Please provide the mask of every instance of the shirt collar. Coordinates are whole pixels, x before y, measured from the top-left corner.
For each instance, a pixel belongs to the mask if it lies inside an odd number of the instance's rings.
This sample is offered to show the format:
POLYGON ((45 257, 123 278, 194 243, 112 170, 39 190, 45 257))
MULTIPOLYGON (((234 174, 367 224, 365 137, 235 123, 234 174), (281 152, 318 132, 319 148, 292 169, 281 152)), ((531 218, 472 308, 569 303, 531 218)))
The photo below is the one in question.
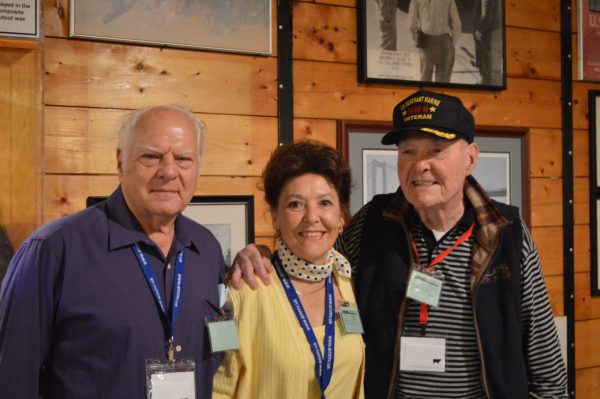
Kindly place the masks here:
MULTIPOLYGON (((148 245, 153 245, 147 235, 143 230, 140 224, 128 207, 120 185, 111 195, 105 203, 106 211, 109 221, 109 250, 113 250, 124 247, 130 246, 136 243, 142 242, 148 245)), ((175 236, 173 244, 173 249, 177 251, 182 248, 189 248, 198 253, 199 243, 194 241, 193 228, 194 222, 186 217, 179 214, 175 220, 175 236)))

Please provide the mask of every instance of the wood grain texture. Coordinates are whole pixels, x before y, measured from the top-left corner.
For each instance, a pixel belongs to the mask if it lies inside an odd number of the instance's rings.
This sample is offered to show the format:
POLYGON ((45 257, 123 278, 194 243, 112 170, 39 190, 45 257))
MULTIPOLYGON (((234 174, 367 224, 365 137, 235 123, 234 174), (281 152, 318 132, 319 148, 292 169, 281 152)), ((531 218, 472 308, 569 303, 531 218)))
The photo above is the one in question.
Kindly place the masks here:
POLYGON ((69 18, 70 0, 43 0, 43 19, 45 30, 45 37, 69 37, 69 18))
POLYGON ((41 50, 38 43, 0 40, 0 119, 0 139, 2 143, 0 153, 0 160, 2 164, 0 175, 0 188, 2 192, 0 199, 0 224, 5 230, 14 249, 40 224, 41 196, 41 114, 42 110, 40 66, 41 50))
POLYGON ((336 120, 305 119, 294 119, 294 140, 309 139, 323 142, 335 148, 336 146, 336 120))
POLYGON ((593 320, 575 321, 575 341, 576 345, 575 350, 575 360, 577 369, 583 368, 600 366, 600 345, 598 345, 598 338, 600 335, 600 319, 591 319, 593 320))
POLYGON ((575 320, 581 320, 600 319, 600 297, 591 297, 591 283, 590 279, 591 277, 589 272, 574 273, 575 291, 575 320))
POLYGON ((45 104, 88 107, 133 109, 145 106, 171 103, 184 106, 196 112, 272 116, 277 114, 276 58, 257 57, 176 49, 165 49, 117 44, 48 38, 45 47, 45 104))
MULTIPOLYGON (((45 113, 45 173, 88 174, 113 174, 116 170, 116 150, 119 129, 129 111, 112 109, 47 106, 45 113)), ((202 175, 260 176, 271 151, 277 146, 277 118, 237 115, 195 114, 206 123, 205 149, 202 166, 202 175)))
POLYGON ((562 179, 532 178, 530 186, 531 190, 531 224, 533 227, 546 226, 562 226, 563 222, 562 217, 562 179))
POLYGON ((561 72, 561 61, 560 32, 551 32, 539 30, 533 30, 525 28, 506 27, 506 39, 507 49, 506 53, 507 71, 507 75, 511 77, 527 78, 532 79, 545 79, 560 80, 561 72), (535 46, 530 45, 535 42, 535 46))
POLYGON ((560 0, 546 0, 542 2, 523 0, 505 0, 506 14, 506 25, 513 26, 527 27, 533 29, 560 32, 560 0))
POLYGON ((553 226, 549 227, 535 227, 531 229, 532 237, 537 248, 541 263, 543 272, 545 276, 560 275, 564 275, 563 260, 563 244, 562 227, 558 226, 553 226))
POLYGON ((356 63, 357 55, 357 35, 356 12, 355 8, 329 6, 316 4, 297 2, 293 9, 293 55, 295 59, 306 59, 347 63, 356 63))
POLYGON ((530 177, 562 177, 562 131, 558 129, 531 129, 529 134, 530 144, 530 177))
POLYGON ((590 272, 590 258, 591 254, 590 249, 590 234, 589 225, 586 224, 582 225, 574 225, 574 272, 590 272))
POLYGON ((573 172, 575 177, 589 177, 589 139, 588 141, 589 133, 587 130, 577 129, 573 131, 573 172))
POLYGON ((564 315, 564 299, 563 280, 563 276, 545 276, 544 278, 548 292, 549 297, 553 315, 556 316, 560 316, 564 315))
MULTIPOLYGON (((296 61, 294 69, 294 107, 296 117, 303 118, 311 117, 360 120, 390 120, 392 111, 396 103, 413 92, 415 87, 395 86, 391 88, 382 86, 358 84, 356 80, 357 73, 355 65, 326 63, 306 61, 296 61)), ((561 128, 560 95, 560 82, 528 79, 508 79, 509 90, 501 92, 461 92, 442 90, 450 94, 459 95, 466 107, 472 111, 478 124, 492 126, 519 126, 533 128, 561 128)))
POLYGON ((593 368, 580 369, 576 370, 575 377, 576 397, 579 399, 597 399, 600 391, 600 367, 591 367, 593 368))

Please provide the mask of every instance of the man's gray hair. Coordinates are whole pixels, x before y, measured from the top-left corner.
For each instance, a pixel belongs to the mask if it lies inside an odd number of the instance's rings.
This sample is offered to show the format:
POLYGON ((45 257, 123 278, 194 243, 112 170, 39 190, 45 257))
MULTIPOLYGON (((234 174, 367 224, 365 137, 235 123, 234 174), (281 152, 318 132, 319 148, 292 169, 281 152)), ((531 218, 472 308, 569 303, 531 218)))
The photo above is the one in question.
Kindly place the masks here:
POLYGON ((182 107, 175 105, 153 106, 139 109, 130 113, 121 128, 119 134, 119 139, 117 148, 121 151, 121 157, 125 160, 128 155, 132 141, 132 134, 139 119, 148 113, 159 110, 169 110, 177 112, 186 117, 194 127, 197 138, 197 143, 198 157, 200 158, 203 152, 204 146, 204 135, 206 130, 206 126, 204 122, 196 117, 188 110, 182 107))

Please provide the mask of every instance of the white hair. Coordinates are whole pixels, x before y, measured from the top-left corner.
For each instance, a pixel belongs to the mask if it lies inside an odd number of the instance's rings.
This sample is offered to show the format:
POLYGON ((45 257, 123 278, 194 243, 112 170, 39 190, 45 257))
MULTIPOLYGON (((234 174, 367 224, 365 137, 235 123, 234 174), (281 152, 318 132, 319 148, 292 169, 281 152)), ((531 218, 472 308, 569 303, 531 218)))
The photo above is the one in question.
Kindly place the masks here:
POLYGON ((201 120, 195 117, 188 109, 175 105, 167 105, 165 106, 153 106, 139 109, 130 113, 127 117, 119 132, 119 139, 117 148, 121 151, 121 155, 122 159, 126 160, 131 146, 133 133, 135 130, 136 125, 140 118, 151 112, 159 110, 169 110, 177 112, 187 118, 194 127, 194 131, 197 137, 197 145, 198 157, 200 158, 203 152, 204 142, 204 136, 206 129, 206 124, 201 120))

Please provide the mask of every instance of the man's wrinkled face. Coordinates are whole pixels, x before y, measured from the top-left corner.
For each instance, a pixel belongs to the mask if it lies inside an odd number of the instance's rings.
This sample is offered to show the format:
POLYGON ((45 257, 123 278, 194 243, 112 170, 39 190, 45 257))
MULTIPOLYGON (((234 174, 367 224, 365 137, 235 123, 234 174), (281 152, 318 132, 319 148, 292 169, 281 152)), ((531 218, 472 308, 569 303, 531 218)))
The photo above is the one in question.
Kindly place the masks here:
POLYGON ((402 191, 409 203, 413 205, 416 210, 451 209, 462 201, 464 183, 466 178, 475 168, 479 150, 477 144, 469 143, 461 139, 451 141, 447 140, 429 137, 423 134, 412 134, 398 142, 398 174, 402 191))
POLYGON ((200 161, 197 136, 192 121, 177 111, 159 108, 144 115, 139 119, 134 127, 129 148, 125 160, 122 151, 117 152, 120 182, 127 204, 134 214, 141 222, 164 218, 173 218, 183 210, 192 198, 198 178, 200 161))

